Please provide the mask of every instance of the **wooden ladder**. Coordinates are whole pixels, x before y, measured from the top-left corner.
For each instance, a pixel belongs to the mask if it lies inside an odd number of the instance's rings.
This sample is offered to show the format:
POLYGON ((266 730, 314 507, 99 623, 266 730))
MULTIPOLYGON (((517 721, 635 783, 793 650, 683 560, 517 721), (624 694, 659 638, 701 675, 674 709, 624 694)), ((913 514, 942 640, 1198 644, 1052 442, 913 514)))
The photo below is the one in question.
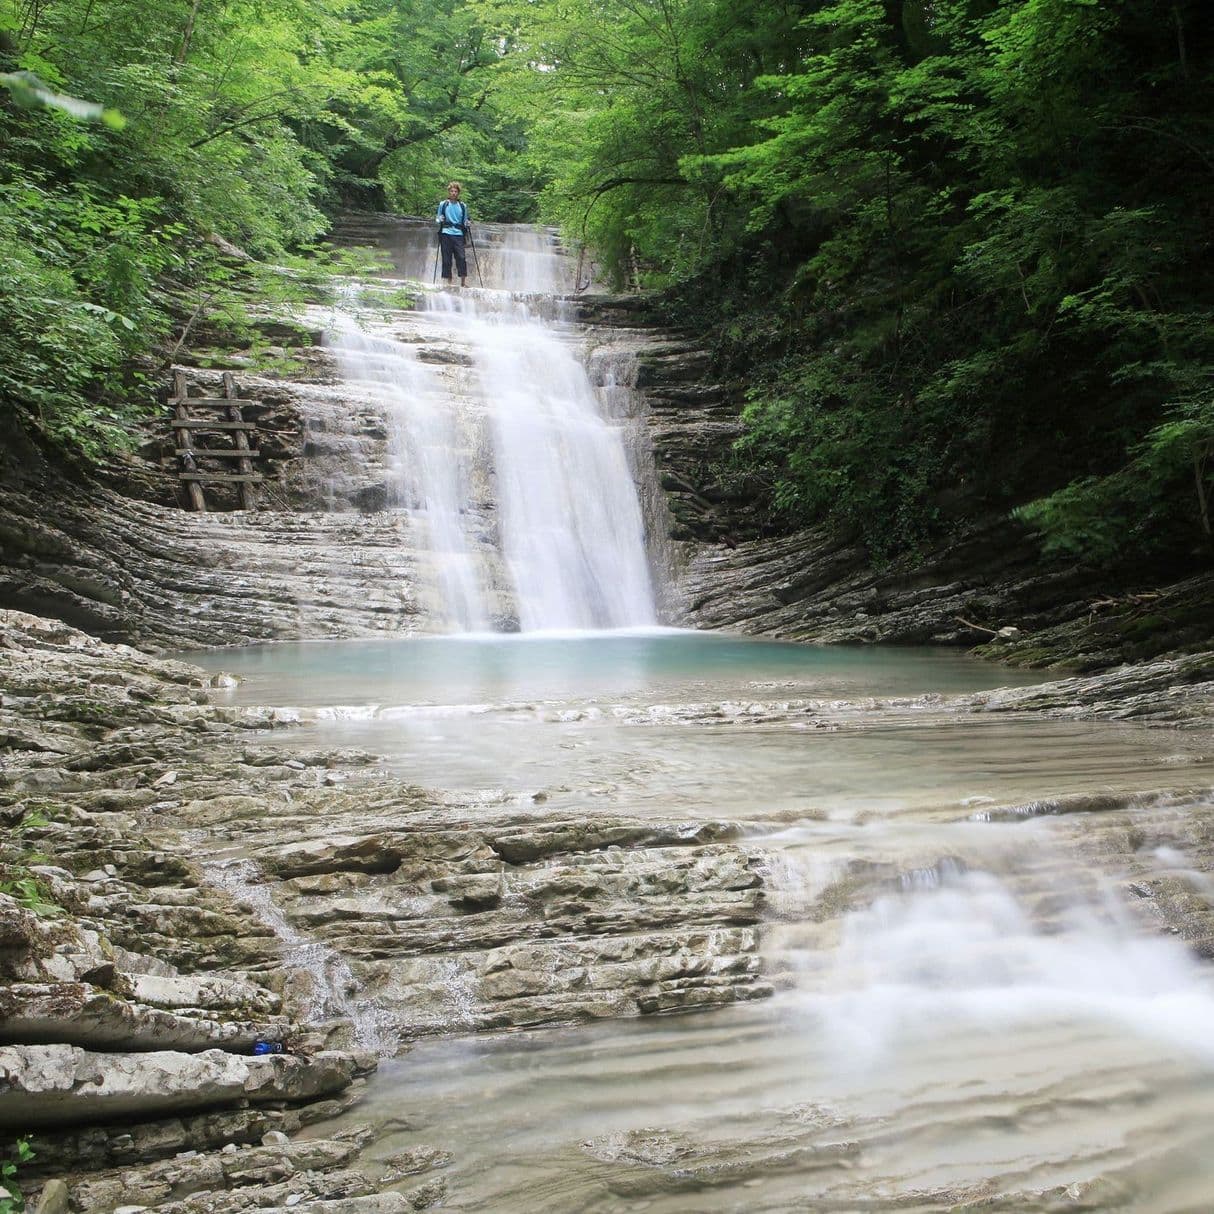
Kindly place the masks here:
POLYGON ((192 509, 199 512, 208 511, 202 484, 238 483, 242 508, 248 510, 256 509, 255 485, 265 478, 254 471, 252 462, 260 453, 249 444, 249 437, 257 431, 256 423, 243 419, 242 406, 258 403, 238 396, 232 372, 223 373, 223 397, 190 397, 183 372, 174 372, 174 395, 169 402, 174 410, 175 453, 182 464, 177 476, 186 485, 192 509), (194 436, 207 433, 214 434, 232 433, 234 440, 234 447, 195 447, 194 436), (238 460, 239 471, 235 473, 199 471, 198 459, 211 460, 238 460), (195 417, 190 414, 193 409, 219 412, 217 417, 195 417))

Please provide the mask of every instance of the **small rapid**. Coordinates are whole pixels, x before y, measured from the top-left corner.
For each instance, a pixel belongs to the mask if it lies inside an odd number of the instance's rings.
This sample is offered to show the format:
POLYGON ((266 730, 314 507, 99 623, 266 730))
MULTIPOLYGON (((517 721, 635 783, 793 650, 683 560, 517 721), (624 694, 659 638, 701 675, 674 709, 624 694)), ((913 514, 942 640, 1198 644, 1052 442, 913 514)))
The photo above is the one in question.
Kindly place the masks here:
POLYGON ((283 968, 308 982, 311 991, 302 1004, 307 1008, 306 1024, 315 1026, 332 1019, 345 1020, 351 1027, 355 1044, 378 1055, 391 1057, 399 1047, 398 1034, 393 1031, 391 1020, 368 1000, 357 996, 359 985, 346 960, 334 950, 298 931, 275 903, 266 881, 257 864, 250 859, 233 858, 208 861, 200 866, 207 881, 250 907, 260 921, 273 930, 283 949, 283 968))
MULTIPOLYGON (((1040 1214, 1067 1209, 1177 1214, 1198 1209, 1213 1180, 1214 1057, 1206 1031, 1214 1010, 1214 982, 1185 946, 1138 923, 1110 893, 1069 891, 1065 873, 1032 862, 1053 832, 1048 827, 1033 839, 998 847, 991 870, 946 863, 905 882, 892 873, 889 891, 830 920, 769 933, 763 949, 778 992, 768 1000, 681 1018, 606 1023, 530 1036, 459 1037, 420 1044, 404 1063, 388 1063, 360 1116, 388 1122, 421 1105, 477 1165, 459 1173, 459 1209, 611 1213, 640 1207, 658 1214, 863 1210, 928 1212, 977 1209, 1040 1214)), ((385 1157, 427 1141, 425 1130, 395 1130, 374 1149, 385 1157)))

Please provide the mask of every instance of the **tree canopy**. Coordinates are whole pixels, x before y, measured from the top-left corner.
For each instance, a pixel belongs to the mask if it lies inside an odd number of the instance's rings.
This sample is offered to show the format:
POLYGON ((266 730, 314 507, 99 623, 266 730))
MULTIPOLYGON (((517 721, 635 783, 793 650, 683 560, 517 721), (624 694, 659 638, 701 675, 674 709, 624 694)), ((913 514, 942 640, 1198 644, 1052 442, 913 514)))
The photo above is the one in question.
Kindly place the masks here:
POLYGON ((96 454, 121 438, 123 417, 153 399, 154 382, 192 324, 240 326, 240 298, 290 290, 290 282, 266 269, 312 252, 342 206, 428 210, 447 176, 462 175, 487 209, 505 218, 525 218, 534 211, 533 190, 508 149, 522 141, 516 120, 495 104, 488 68, 504 49, 486 39, 472 10, 457 0, 85 0, 0 0, 0 210, 0 401, 62 444, 96 454))
POLYGON ((776 515, 788 522, 830 519, 889 554, 939 537, 978 512, 1017 506, 1059 549, 1101 559, 1210 554, 1214 456, 1210 250, 1214 165, 1212 29, 1200 0, 774 0, 481 0, 481 11, 528 51, 533 126, 549 156, 544 210, 596 247, 616 279, 671 288, 674 317, 715 331, 721 367, 751 383, 741 466, 770 484, 776 515))

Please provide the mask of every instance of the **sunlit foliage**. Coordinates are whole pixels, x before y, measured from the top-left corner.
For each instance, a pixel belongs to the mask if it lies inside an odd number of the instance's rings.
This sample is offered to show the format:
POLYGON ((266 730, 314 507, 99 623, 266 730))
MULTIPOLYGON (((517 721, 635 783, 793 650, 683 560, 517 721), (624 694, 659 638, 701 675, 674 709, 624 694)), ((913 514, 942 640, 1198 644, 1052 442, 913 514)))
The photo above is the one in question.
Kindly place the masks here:
POLYGON ((461 178, 477 219, 547 219, 590 250, 616 286, 663 288, 669 320, 706 333, 721 375, 747 386, 746 433, 733 464, 704 474, 740 478, 769 494, 773 527, 827 519, 885 555, 918 548, 985 514, 1018 511, 1056 551, 1085 558, 1189 562, 1210 551, 1214 458, 1210 244, 1214 223, 1214 26, 1198 0, 300 0, 0 0, 0 401, 69 443, 100 449, 120 433, 123 412, 147 399, 198 315, 238 317, 237 296, 270 288, 263 265, 309 251, 343 205, 429 214, 445 180, 461 178))
POLYGON ((429 212, 449 176, 465 176, 481 208, 524 219, 534 208, 534 187, 513 153, 521 138, 516 120, 496 108, 485 69, 501 52, 487 43, 466 6, 450 0, 0 0, 0 405, 64 446, 95 456, 123 441, 125 418, 152 405, 169 359, 208 322, 239 327, 242 296, 254 308, 268 290, 280 295, 300 280, 266 270, 309 252, 344 205, 429 212))

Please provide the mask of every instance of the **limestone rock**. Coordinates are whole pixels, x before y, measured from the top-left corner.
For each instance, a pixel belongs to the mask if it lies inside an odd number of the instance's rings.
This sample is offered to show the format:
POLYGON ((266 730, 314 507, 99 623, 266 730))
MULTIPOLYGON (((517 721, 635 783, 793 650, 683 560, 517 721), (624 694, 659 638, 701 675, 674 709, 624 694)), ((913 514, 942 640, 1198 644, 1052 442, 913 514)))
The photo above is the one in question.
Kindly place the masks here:
POLYGON ((264 1214, 408 1214, 413 1210, 426 1207, 413 1204, 405 1195, 391 1191, 369 1195, 312 1202, 305 1202, 291 1206, 278 1206, 266 1209, 264 1214))
POLYGON ((62 1126, 103 1119, 167 1114, 243 1102, 300 1101, 343 1090, 355 1075, 355 1065, 348 1055, 320 1054, 310 1060, 280 1055, 249 1059, 214 1049, 193 1055, 161 1050, 139 1054, 96 1054, 68 1044, 0 1047, 0 1125, 8 1128, 62 1126))
POLYGON ((389 1176, 395 1179, 420 1173, 434 1168, 448 1166, 454 1158, 449 1152, 440 1149, 422 1146, 392 1155, 384 1161, 390 1167, 389 1176))
POLYGON ((119 1166, 126 1168, 143 1163, 157 1162, 192 1150, 197 1152, 216 1151, 227 1143, 255 1145, 271 1130, 293 1134, 305 1127, 338 1115, 350 1108, 358 1095, 357 1083, 336 1096, 298 1107, 261 1106, 218 1109, 152 1120, 108 1122, 102 1121, 81 1127, 49 1128, 35 1131, 30 1140, 36 1156, 33 1167, 53 1161, 56 1173, 72 1170, 94 1171, 119 1166))
POLYGON ((36 1204, 33 1208, 33 1214, 68 1214, 70 1193, 67 1186, 62 1179, 51 1179, 42 1188, 38 1196, 36 1204))
MULTIPOLYGON (((355 1140, 317 1139, 312 1141, 244 1147, 232 1146, 232 1150, 205 1153, 195 1152, 149 1165, 118 1170, 74 1183, 72 1191, 73 1204, 79 1209, 99 1212, 113 1209, 134 1192, 156 1208, 197 1194, 239 1190, 260 1191, 298 1175, 329 1173, 351 1164, 361 1149, 355 1140)), ((347 1174, 340 1183, 342 1187, 351 1188, 351 1180, 347 1174)), ((326 1182, 332 1192, 333 1181, 326 1182)))
POLYGON ((10 1128, 68 1125, 105 1117, 124 1117, 233 1103, 242 1098, 249 1073, 245 1060, 218 1050, 192 1055, 161 1051, 137 1055, 93 1054, 74 1046, 60 1045, 0 1047, 0 1124, 10 1128))
POLYGON ((120 1050, 162 1050, 166 1048, 196 1052, 222 1045, 225 1049, 247 1052, 256 1039, 282 1040, 287 1026, 280 1021, 217 1020, 172 1013, 130 1001, 82 982, 47 984, 16 984, 0 988, 0 1042, 45 1043, 64 1042, 93 1049, 120 1050))
POLYGON ((216 976, 165 976, 143 974, 131 976, 131 996, 141 1002, 164 1008, 185 1008, 266 1013, 276 1012, 281 1006, 281 998, 270 991, 250 984, 216 976))
POLYGON ((1214 712, 1214 650, 1160 661, 1117 667, 1100 673, 1018 688, 1007 688, 971 696, 971 703, 988 712, 1040 712, 1077 717, 1093 717, 1123 720, 1132 719, 1207 727, 1214 712))

